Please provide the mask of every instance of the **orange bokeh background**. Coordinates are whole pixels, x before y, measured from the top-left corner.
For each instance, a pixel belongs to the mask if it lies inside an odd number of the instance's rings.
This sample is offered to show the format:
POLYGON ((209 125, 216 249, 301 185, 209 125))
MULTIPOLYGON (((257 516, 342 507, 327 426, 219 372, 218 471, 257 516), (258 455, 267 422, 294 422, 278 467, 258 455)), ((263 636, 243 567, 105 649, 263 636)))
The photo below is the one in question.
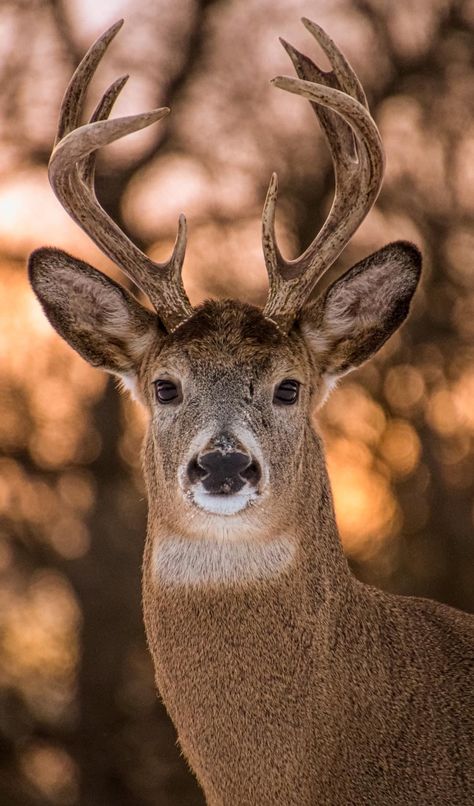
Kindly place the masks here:
POLYGON ((28 285, 25 264, 29 251, 44 244, 58 245, 125 282, 61 209, 47 183, 47 164, 62 92, 80 56, 97 34, 122 15, 127 20, 92 85, 89 109, 112 78, 130 71, 130 82, 116 106, 117 116, 169 104, 174 110, 169 119, 114 146, 99 158, 97 191, 106 209, 148 254, 160 260, 170 253, 179 212, 186 211, 190 231, 184 281, 193 304, 207 297, 237 297, 258 304, 265 298, 266 279, 260 244, 261 208, 271 171, 280 175, 279 238, 287 255, 295 255, 312 239, 332 200, 333 176, 327 149, 307 103, 270 87, 269 78, 293 70, 277 40, 279 34, 327 67, 325 59, 298 20, 304 14, 321 24, 344 51, 362 79, 387 152, 386 180, 377 204, 331 272, 331 277, 392 239, 410 239, 424 253, 424 276, 408 321, 369 365, 345 379, 331 396, 319 419, 324 436, 341 538, 358 576, 393 591, 427 595, 466 609, 473 608, 474 255, 474 3, 460 0, 380 3, 375 0, 230 0, 91 3, 87 0, 4 2, 0 11, 0 370, 0 751, 0 801, 10 804, 195 804, 203 801, 175 748, 173 731, 156 697, 141 625, 139 589, 146 506, 139 462, 145 414, 62 342, 46 321, 28 285))

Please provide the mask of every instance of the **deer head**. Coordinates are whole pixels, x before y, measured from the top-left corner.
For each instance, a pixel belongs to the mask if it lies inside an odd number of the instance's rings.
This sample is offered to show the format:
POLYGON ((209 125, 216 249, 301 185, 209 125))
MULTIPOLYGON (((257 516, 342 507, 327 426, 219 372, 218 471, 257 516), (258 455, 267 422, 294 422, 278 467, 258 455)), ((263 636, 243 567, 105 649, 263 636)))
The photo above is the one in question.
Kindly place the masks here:
POLYGON ((135 247, 103 210, 93 192, 95 150, 166 116, 168 109, 111 120, 107 117, 127 78, 120 78, 107 90, 88 124, 79 125, 86 90, 102 55, 121 26, 120 21, 96 41, 79 65, 66 91, 49 170, 51 185, 65 209, 96 243, 150 299, 156 313, 144 308, 131 293, 83 262, 55 248, 42 248, 30 255, 30 280, 49 320, 63 338, 90 363, 119 377, 149 409, 150 421, 144 457, 151 511, 158 518, 170 520, 183 536, 204 528, 209 535, 245 531, 267 535, 273 524, 286 522, 302 473, 310 473, 307 456, 322 470, 323 460, 310 425, 310 411, 321 403, 337 380, 373 355, 405 319, 420 273, 420 253, 411 243, 395 242, 381 249, 346 272, 322 295, 315 294, 316 284, 340 253, 375 201, 382 181, 384 160, 380 137, 356 75, 329 37, 314 22, 303 21, 330 59, 332 70, 328 73, 284 42, 299 77, 277 77, 273 85, 309 99, 324 132, 333 158, 336 180, 335 200, 324 226, 300 257, 286 261, 277 246, 274 229, 277 180, 272 176, 263 213, 263 250, 269 277, 269 295, 264 310, 235 301, 209 301, 193 309, 182 286, 181 273, 186 244, 186 224, 181 215, 175 247, 168 263, 156 264, 135 247))

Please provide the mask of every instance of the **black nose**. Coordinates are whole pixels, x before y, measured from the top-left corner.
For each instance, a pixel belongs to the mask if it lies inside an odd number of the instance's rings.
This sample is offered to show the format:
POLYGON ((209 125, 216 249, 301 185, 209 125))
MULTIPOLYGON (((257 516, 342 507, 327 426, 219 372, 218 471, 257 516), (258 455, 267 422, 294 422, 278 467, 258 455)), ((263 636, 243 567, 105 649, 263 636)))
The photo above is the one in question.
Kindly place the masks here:
POLYGON ((260 478, 260 474, 257 464, 248 454, 237 451, 233 451, 224 453, 219 450, 215 450, 200 454, 191 461, 188 467, 188 474, 191 482, 201 481, 206 491, 212 494, 229 495, 238 492, 248 482, 255 486, 260 478))

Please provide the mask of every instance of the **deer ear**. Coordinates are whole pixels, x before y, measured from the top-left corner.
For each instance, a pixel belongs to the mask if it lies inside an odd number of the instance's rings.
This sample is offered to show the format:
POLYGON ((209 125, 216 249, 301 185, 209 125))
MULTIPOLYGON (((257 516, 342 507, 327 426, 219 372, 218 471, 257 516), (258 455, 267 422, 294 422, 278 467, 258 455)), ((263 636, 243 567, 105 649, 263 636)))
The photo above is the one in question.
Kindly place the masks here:
POLYGON ((304 308, 299 319, 300 328, 311 351, 314 361, 324 380, 326 394, 340 377, 360 365, 375 353, 402 323, 408 314, 410 303, 418 283, 421 270, 421 253, 412 243, 400 241, 388 245, 358 263, 334 283, 323 296, 304 308))
POLYGON ((124 380, 126 386, 132 386, 137 366, 149 346, 160 337, 161 328, 158 318, 146 309, 127 291, 109 278, 82 261, 74 258, 61 250, 50 248, 41 248, 32 253, 29 260, 29 275, 32 286, 50 322, 59 334, 84 358, 91 364, 118 375, 124 380))

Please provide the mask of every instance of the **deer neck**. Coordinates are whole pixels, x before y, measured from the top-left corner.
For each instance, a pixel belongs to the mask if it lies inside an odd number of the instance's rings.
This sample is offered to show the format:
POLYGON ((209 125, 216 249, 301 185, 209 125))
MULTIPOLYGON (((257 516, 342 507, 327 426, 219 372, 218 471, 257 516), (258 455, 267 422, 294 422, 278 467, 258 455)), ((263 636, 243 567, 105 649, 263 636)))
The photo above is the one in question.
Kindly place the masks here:
MULTIPOLYGON (((283 523, 275 536, 281 555, 286 541, 297 548, 285 558, 276 574, 239 584, 191 585, 176 584, 157 573, 156 554, 160 540, 168 540, 168 533, 160 533, 152 503, 144 566, 144 611, 147 634, 154 661, 158 686, 177 729, 184 750, 201 781, 207 782, 206 795, 216 779, 229 790, 229 764, 216 774, 219 743, 225 741, 231 757, 244 759, 248 770, 261 752, 258 725, 267 724, 269 707, 277 741, 267 737, 267 746, 273 757, 268 763, 275 767, 275 755, 281 755, 282 764, 295 757, 295 720, 307 728, 303 714, 306 708, 317 709, 319 691, 322 697, 320 709, 327 712, 322 679, 330 667, 330 654, 334 623, 345 611, 344 603, 351 579, 339 542, 327 475, 318 461, 318 477, 313 466, 303 467, 298 509, 292 513, 293 534, 288 534, 288 525, 283 523)), ((245 794, 235 791, 236 802, 245 794)))

